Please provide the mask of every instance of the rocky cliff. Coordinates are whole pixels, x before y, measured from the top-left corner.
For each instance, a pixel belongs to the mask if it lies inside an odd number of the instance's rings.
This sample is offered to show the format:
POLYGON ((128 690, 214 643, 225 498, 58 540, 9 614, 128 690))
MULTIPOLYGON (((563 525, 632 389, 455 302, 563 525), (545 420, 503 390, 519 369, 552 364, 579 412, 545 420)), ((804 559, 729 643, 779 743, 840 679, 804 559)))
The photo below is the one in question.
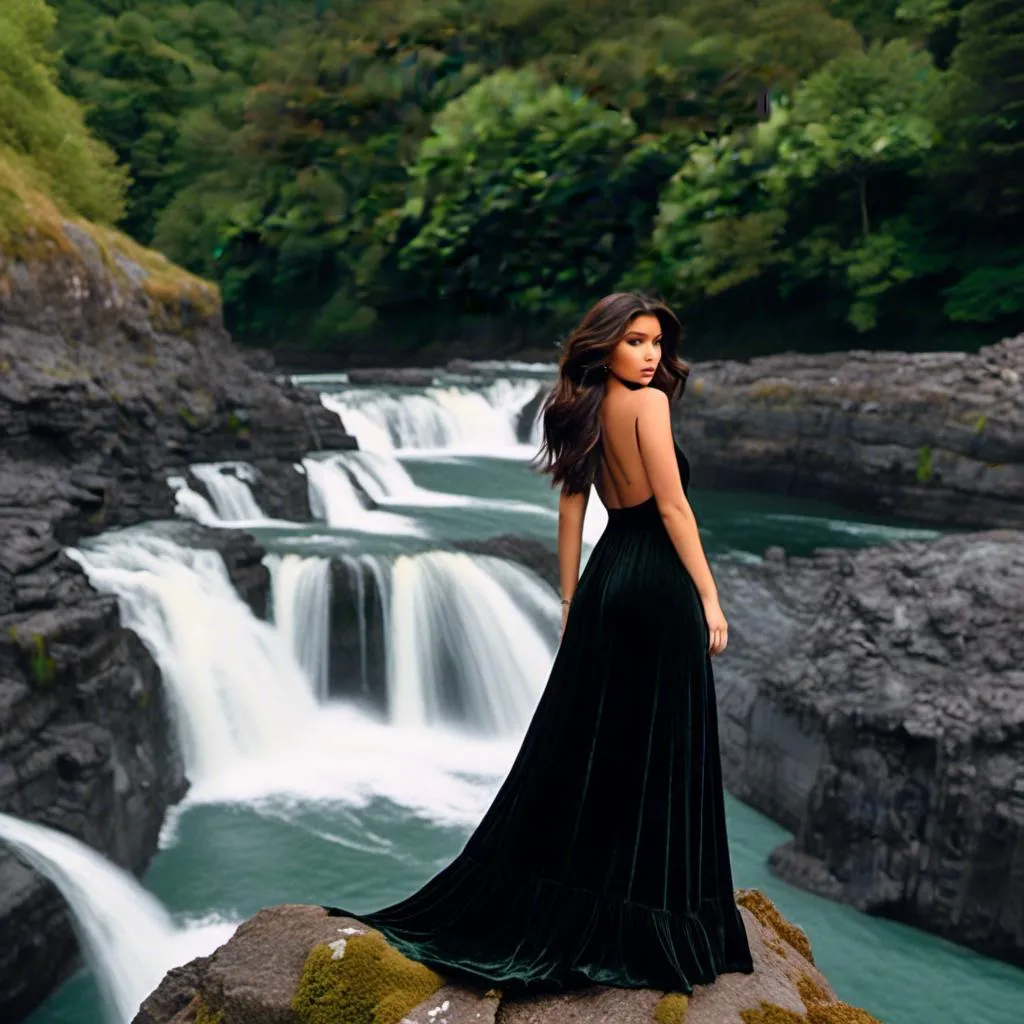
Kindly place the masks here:
POLYGON ((725 781, 732 794, 794 831, 795 840, 774 852, 769 865, 782 877, 826 896, 921 928, 1024 967, 1024 717, 1024 533, 993 531, 861 550, 819 550, 810 558, 791 558, 772 548, 761 566, 717 561, 715 571, 730 630, 730 645, 716 666, 725 781))
POLYGON ((756 969, 752 975, 727 974, 689 994, 598 986, 569 993, 505 998, 499 989, 474 989, 450 981, 399 954, 376 932, 355 919, 331 917, 319 906, 287 905, 263 910, 239 927, 234 936, 215 953, 170 971, 158 989, 144 1002, 133 1024, 301 1024, 563 1024, 573 1021, 589 1024, 879 1024, 870 1014, 840 1001, 816 966, 808 938, 755 889, 737 893, 756 969))
POLYGON ((1024 339, 1023 335, 982 348, 977 354, 958 352, 921 353, 854 351, 815 355, 784 353, 743 362, 717 361, 694 363, 683 401, 673 406, 676 432, 702 488, 763 490, 832 500, 864 512, 929 523, 979 528, 1024 526, 1024 339))
MULTIPOLYGON (((153 853, 166 806, 181 797, 185 783, 166 717, 157 669, 135 636, 121 629, 114 600, 96 595, 61 547, 104 529, 174 515, 167 475, 185 473, 190 463, 237 458, 250 462, 261 472, 261 499, 271 515, 308 518, 304 478, 292 468, 308 450, 355 445, 313 395, 274 378, 264 359, 234 349, 221 324, 218 295, 211 287, 114 232, 63 215, 47 197, 14 177, 5 178, 5 228, 16 222, 17 230, 0 232, 0 810, 71 832, 125 867, 141 872, 153 853)), ((0 1020, 19 1020, 68 970, 74 944, 65 911, 52 888, 0 851, 0 1020)), ((216 541, 250 600, 259 602, 257 550, 218 532, 216 541)))

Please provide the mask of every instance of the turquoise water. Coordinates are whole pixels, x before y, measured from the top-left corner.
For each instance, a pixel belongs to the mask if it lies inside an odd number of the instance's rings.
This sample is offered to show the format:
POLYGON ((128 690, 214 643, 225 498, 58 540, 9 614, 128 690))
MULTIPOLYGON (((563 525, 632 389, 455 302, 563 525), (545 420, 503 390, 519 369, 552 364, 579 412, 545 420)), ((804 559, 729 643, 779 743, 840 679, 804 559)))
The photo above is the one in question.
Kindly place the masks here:
MULTIPOLYGON (((213 914, 240 921, 261 907, 286 902, 335 903, 366 911, 404 896, 455 856, 470 831, 471 821, 445 822, 444 816, 417 813, 381 797, 361 802, 300 798, 194 805, 184 809, 143 882, 177 915, 191 919, 213 914)), ((901 925, 869 917, 809 895, 771 878, 764 865, 767 854, 789 834, 752 810, 730 800, 729 825, 736 883, 765 890, 785 915, 808 931, 818 963, 842 998, 871 1012, 886 1024, 937 1024, 943 1022, 1018 1024, 1023 1019, 1024 973, 901 925)), ((710 556, 736 550, 757 556, 771 543, 799 555, 819 546, 852 546, 934 535, 906 524, 868 523, 828 505, 745 494, 702 493, 696 488, 691 496, 710 556)), ((320 526, 268 531, 277 547, 316 532, 322 547, 344 546, 349 550, 416 550, 445 539, 516 531, 554 542, 554 519, 518 512, 457 508, 408 509, 429 532, 429 539, 357 537, 320 526)), ((420 486, 462 494, 530 501, 553 511, 556 497, 544 481, 513 460, 474 458, 406 462, 407 469, 420 486)), ((32 1024, 96 1024, 104 1019, 95 987, 86 971, 70 981, 31 1018, 32 1024)), ((501 778, 492 773, 470 780, 479 790, 482 809, 501 778)))

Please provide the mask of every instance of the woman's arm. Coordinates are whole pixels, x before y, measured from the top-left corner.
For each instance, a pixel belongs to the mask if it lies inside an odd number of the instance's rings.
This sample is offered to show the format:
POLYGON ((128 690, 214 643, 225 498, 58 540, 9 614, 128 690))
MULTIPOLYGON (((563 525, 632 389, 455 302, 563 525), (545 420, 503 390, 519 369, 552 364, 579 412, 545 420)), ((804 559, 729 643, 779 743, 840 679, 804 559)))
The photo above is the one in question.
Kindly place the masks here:
POLYGON ((565 602, 571 601, 578 581, 581 558, 583 522, 589 498, 589 491, 568 496, 563 489, 559 501, 558 526, 557 540, 561 597, 563 601, 563 608, 567 606, 565 602))
POLYGON ((717 588, 702 547, 695 516, 683 490, 672 432, 668 395, 659 389, 648 387, 638 397, 638 414, 636 428, 640 452, 658 508, 670 538, 683 565, 689 573, 704 603, 718 602, 717 588))

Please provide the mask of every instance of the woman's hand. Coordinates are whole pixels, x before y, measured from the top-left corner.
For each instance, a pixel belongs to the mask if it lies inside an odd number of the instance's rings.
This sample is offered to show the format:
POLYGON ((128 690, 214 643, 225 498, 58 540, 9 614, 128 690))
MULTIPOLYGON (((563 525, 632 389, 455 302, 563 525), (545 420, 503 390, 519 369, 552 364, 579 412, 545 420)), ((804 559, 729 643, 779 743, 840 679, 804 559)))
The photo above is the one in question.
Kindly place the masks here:
POLYGON ((724 651, 727 645, 728 633, 728 625, 718 600, 717 596, 702 600, 709 633, 709 654, 714 656, 724 651))

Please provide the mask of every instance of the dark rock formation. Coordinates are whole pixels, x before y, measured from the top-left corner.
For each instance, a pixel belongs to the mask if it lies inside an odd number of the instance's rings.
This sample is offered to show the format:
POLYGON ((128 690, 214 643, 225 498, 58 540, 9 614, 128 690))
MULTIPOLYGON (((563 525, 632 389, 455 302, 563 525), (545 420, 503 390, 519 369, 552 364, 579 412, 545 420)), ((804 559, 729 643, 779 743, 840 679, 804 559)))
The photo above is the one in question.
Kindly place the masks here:
MULTIPOLYGON (((136 637, 120 627, 115 599, 94 593, 77 566, 61 548, 109 528, 173 516, 173 495, 166 476, 184 473, 191 462, 247 460, 260 472, 263 507, 272 515, 308 519, 305 478, 292 467, 310 449, 353 447, 354 442, 312 393, 275 380, 266 356, 233 349, 222 325, 215 289, 109 230, 61 218, 47 198, 33 193, 25 202, 24 237, 0 244, 0 810, 71 833, 125 867, 140 872, 153 854, 166 807, 180 798, 186 785, 165 710, 158 670, 136 637)), ((0 1020, 18 1020, 67 972, 74 944, 65 911, 52 887, 0 852, 0 1020)), ((260 608, 263 576, 254 544, 219 532, 214 536, 251 603, 260 608)))
POLYGON ((388 386, 428 387, 432 384, 440 371, 427 367, 391 368, 380 367, 376 368, 353 368, 347 371, 348 379, 352 384, 365 385, 388 386))
POLYGON ((714 569, 730 630, 730 645, 716 664, 725 782, 732 794, 795 831, 795 840, 774 852, 770 864, 778 875, 819 893, 941 935, 986 954, 1024 965, 1024 699, 1024 533, 992 531, 857 550, 819 550, 810 558, 789 558, 772 548, 761 566, 718 561, 714 569))
MULTIPOLYGON (((187 785, 180 756, 168 725, 170 720, 158 668, 135 634, 120 625, 115 597, 97 594, 64 550, 25 528, 8 529, 0 556, 0 706, 0 810, 78 837, 121 866, 141 874, 153 855, 166 808, 183 797, 187 785)), ((19 1020, 75 965, 75 945, 64 901, 49 883, 0 848, 0 1020, 19 1020)), ((234 583, 255 607, 262 609, 268 585, 260 546, 241 531, 211 530, 185 523, 167 525, 179 543, 221 551, 234 583)))
POLYGON ((814 964, 808 938, 755 889, 738 893, 755 967, 752 975, 722 974, 712 985, 696 987, 689 998, 678 993, 599 986, 562 994, 504 998, 500 989, 474 988, 451 982, 393 950, 379 933, 355 919, 328 916, 322 907, 287 905, 262 910, 240 927, 231 939, 211 955, 169 972, 157 990, 144 1002, 132 1024, 193 1024, 215 1020, 223 1024, 312 1024, 317 1021, 353 1022, 372 1019, 380 1024, 559 1024, 570 1021, 606 1024, 765 1024, 778 1020, 793 1024, 878 1024, 869 1014, 838 1001, 833 989, 814 964))
POLYGON ((978 354, 955 352, 918 353, 854 351, 815 355, 786 353, 753 359, 749 362, 713 361, 694 364, 683 399, 673 406, 676 432, 702 488, 764 490, 834 500, 858 510, 920 522, 981 528, 1024 526, 1024 339, 1024 335, 982 348, 978 354))

